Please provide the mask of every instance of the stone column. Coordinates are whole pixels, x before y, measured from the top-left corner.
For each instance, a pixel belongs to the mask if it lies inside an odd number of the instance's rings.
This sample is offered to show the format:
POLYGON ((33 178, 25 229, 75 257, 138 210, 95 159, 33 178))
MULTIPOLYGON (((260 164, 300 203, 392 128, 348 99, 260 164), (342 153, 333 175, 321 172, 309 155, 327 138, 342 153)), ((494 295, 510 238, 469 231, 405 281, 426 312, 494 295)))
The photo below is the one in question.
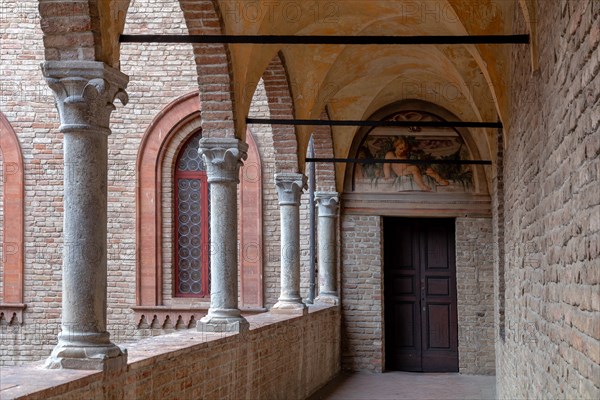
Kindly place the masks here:
POLYGON ((339 194, 336 192, 316 192, 315 197, 318 207, 318 226, 317 230, 318 242, 318 265, 319 287, 319 294, 315 301, 317 303, 339 305, 339 299, 337 288, 337 222, 339 203, 339 194))
POLYGON ((280 209, 281 243, 281 287, 280 296, 277 302, 270 311, 278 313, 306 313, 307 309, 300 296, 300 240, 299 217, 299 208, 302 191, 306 188, 307 178, 299 173, 280 173, 275 175, 275 181, 278 193, 280 209))
POLYGON ((248 329, 249 324, 241 315, 238 305, 238 269, 237 228, 237 186, 239 182, 239 170, 243 160, 247 157, 248 145, 234 138, 205 138, 200 140, 199 152, 204 158, 207 168, 207 175, 210 186, 210 227, 211 249, 210 259, 211 277, 211 301, 208 314, 197 323, 198 331, 219 332, 237 332, 248 329))
POLYGON ((127 96, 124 90, 128 82, 127 76, 101 62, 85 61, 53 61, 42 64, 42 70, 48 84, 54 93, 61 124, 59 130, 64 136, 64 240, 63 255, 61 332, 58 336, 58 343, 45 365, 50 368, 89 369, 107 369, 120 368, 126 365, 126 353, 112 343, 106 330, 107 298, 107 172, 109 123, 115 97, 126 105, 127 96))

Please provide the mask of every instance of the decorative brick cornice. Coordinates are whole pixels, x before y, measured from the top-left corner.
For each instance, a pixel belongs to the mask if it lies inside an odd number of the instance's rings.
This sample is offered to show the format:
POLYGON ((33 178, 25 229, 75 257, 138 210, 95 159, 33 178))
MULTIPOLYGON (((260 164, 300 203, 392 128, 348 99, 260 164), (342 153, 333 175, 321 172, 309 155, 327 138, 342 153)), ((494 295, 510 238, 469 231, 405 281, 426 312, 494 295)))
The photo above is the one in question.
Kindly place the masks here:
POLYGON ((26 304, 12 303, 10 304, 0 303, 0 321, 3 320, 9 325, 23 325, 23 312, 26 308, 26 304))
MULTIPOLYGON (((157 307, 139 306, 133 307, 136 328, 141 329, 181 329, 196 328, 196 322, 206 315, 208 311, 209 304, 206 302, 206 306, 182 307, 156 306, 157 307)), ((243 308, 241 310, 244 315, 252 315, 266 312, 267 310, 263 308, 243 308)))

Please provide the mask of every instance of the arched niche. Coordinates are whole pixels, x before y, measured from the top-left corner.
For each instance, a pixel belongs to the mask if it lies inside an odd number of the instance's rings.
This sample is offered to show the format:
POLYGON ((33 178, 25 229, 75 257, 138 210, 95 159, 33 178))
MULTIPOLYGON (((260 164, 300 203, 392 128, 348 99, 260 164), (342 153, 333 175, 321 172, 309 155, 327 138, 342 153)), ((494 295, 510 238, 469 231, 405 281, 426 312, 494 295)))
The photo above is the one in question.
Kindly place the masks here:
MULTIPOLYGON (((205 300, 178 298, 172 294, 173 278, 168 267, 173 264, 171 258, 173 251, 173 212, 172 208, 174 192, 172 186, 176 158, 184 144, 190 137, 201 131, 201 105, 198 92, 192 92, 175 100, 164 108, 154 119, 143 136, 138 153, 136 166, 138 183, 136 199, 137 205, 136 225, 137 261, 136 305, 134 309, 136 321, 155 319, 162 325, 166 320, 181 317, 185 323, 199 319, 208 307, 208 296, 205 300)), ((247 140, 249 145, 248 158, 240 172, 240 188, 238 193, 240 201, 240 255, 241 279, 240 303, 241 309, 262 310, 262 251, 256 250, 262 248, 262 224, 247 219, 262 216, 260 159, 252 136, 248 131, 247 140)))
POLYGON ((0 151, 3 162, 2 166, 3 188, 2 196, 4 217, 3 221, 2 252, 2 297, 0 301, 0 313, 7 323, 22 323, 22 312, 25 307, 23 303, 24 245, 24 166, 19 141, 12 127, 4 115, 0 112, 0 151))
MULTIPOLYGON (((371 215, 424 216, 454 217, 463 216, 490 216, 491 208, 487 176, 490 172, 490 167, 479 165, 460 165, 428 163, 427 160, 451 159, 470 160, 480 160, 487 136, 484 130, 473 131, 467 128, 375 127, 363 127, 356 132, 350 151, 349 158, 374 158, 418 160, 413 163, 401 164, 349 164, 344 179, 344 212, 371 215)), ((373 114, 368 120, 460 121, 458 117, 440 106, 419 100, 406 100, 386 106, 373 114)))

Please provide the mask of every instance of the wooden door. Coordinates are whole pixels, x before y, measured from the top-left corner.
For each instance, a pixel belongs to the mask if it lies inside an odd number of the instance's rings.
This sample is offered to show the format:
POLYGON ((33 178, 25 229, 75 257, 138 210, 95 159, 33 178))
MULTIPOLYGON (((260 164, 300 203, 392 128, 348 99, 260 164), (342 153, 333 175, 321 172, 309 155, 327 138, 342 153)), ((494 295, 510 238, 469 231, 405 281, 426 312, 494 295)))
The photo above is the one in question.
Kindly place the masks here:
POLYGON ((454 219, 427 219, 385 218, 384 223, 384 276, 386 363, 386 369, 393 370, 432 372, 458 372, 456 283, 454 228, 454 219))

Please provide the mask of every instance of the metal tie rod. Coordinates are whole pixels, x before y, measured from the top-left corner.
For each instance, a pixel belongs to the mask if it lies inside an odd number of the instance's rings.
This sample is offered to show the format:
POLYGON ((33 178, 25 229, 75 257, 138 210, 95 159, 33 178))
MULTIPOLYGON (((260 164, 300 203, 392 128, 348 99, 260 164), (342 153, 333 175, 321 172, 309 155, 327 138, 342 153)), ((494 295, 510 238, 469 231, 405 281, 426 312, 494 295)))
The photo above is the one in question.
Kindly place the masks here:
POLYGON ((288 44, 299 44, 308 45, 312 44, 337 45, 427 45, 494 44, 528 44, 530 39, 528 34, 510 35, 464 35, 386 36, 355 36, 333 35, 155 35, 151 34, 143 35, 136 35, 122 34, 120 38, 120 43, 181 43, 204 44, 277 44, 281 45, 288 44))
POLYGON ((301 119, 272 119, 246 118, 247 124, 293 125, 296 126, 348 126, 371 127, 426 127, 441 128, 445 127, 458 128, 502 128, 502 122, 476 122, 454 121, 376 121, 354 120, 323 120, 301 119))
POLYGON ((345 158, 305 158, 305 162, 332 163, 346 163, 369 164, 389 163, 398 164, 439 164, 462 165, 490 165, 493 163, 488 160, 437 160, 405 159, 367 159, 345 158))

